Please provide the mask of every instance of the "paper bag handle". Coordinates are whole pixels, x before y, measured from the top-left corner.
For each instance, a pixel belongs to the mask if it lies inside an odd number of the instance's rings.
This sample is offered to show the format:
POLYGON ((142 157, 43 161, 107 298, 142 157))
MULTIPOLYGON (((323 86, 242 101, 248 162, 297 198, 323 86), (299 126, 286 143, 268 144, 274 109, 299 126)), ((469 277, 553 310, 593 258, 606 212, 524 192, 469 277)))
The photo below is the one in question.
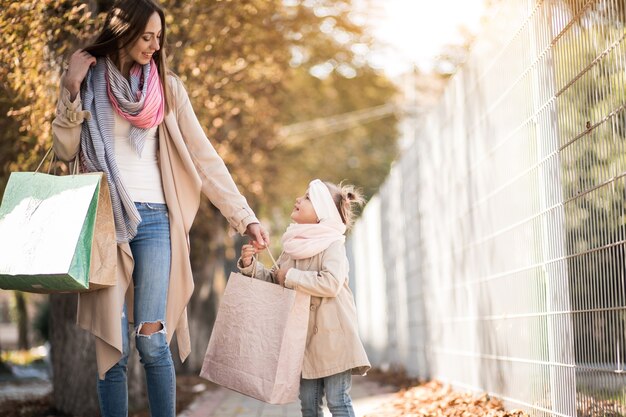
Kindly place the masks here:
POLYGON ((272 260, 274 266, 278 269, 279 267, 271 252, 267 246, 266 249, 269 255, 271 260, 272 260))
MULTIPOLYGON (((44 163, 52 151, 53 148, 51 146, 46 153, 37 167, 35 171, 35 172, 39 172, 39 171, 41 167, 44 163)), ((54 163, 55 158, 55 154, 53 153, 48 170, 48 173, 50 173, 51 168, 54 163)))
MULTIPOLYGON (((35 172, 39 172, 40 169, 52 151, 52 156, 48 167, 47 174, 50 174, 52 167, 55 163, 57 159, 57 155, 53 152, 53 147, 50 147, 35 170, 35 172)), ((73 162, 71 175, 77 175, 81 172, 79 170, 80 164, 79 153, 77 153, 73 162)))
MULTIPOLYGON (((257 275, 256 274, 257 256, 256 253, 253 257, 253 263, 252 276, 253 278, 257 275)), ((276 269, 279 269, 279 267, 271 252, 267 246, 266 248, 267 252, 269 255, 273 263, 274 267, 276 267, 276 269)))

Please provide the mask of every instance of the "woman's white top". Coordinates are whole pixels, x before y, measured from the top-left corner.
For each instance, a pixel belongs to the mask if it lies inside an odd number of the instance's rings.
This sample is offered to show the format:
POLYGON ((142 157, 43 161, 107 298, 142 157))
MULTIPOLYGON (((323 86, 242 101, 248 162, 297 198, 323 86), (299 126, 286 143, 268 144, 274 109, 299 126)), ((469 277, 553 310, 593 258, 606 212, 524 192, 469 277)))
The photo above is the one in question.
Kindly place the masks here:
POLYGON ((139 157, 129 141, 131 123, 114 111, 115 118, 114 135, 114 145, 116 162, 120 171, 122 181, 134 202, 165 203, 164 195, 158 161, 158 146, 157 127, 151 128, 146 138, 141 157, 139 157))

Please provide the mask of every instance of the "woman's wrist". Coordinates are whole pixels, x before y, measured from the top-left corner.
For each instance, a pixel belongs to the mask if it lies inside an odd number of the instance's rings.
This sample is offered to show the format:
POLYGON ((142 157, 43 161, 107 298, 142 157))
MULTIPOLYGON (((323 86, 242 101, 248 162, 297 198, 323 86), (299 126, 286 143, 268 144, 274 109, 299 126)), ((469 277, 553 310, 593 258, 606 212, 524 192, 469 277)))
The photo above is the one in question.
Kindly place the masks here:
POLYGON ((63 82, 63 87, 69 91, 70 95, 70 101, 74 101, 80 90, 80 87, 81 83, 66 79, 63 82))

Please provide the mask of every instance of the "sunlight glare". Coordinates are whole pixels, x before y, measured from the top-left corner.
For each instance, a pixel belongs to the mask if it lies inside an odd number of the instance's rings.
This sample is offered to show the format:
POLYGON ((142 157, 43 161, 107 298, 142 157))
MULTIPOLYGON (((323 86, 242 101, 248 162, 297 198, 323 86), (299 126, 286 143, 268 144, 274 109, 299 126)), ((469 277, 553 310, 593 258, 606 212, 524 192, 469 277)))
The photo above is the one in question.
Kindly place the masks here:
MULTIPOLYGON (((432 68, 433 60, 446 44, 460 44, 463 40, 459 28, 462 26, 468 29, 470 33, 476 34, 480 27, 480 19, 484 12, 484 0, 439 0, 435 1, 415 0, 367 0, 365 7, 375 10, 373 15, 368 15, 368 24, 373 29, 372 34, 381 44, 381 48, 373 55, 374 65, 384 68, 391 75, 407 71, 414 65, 426 70, 432 68)), ((367 16, 369 10, 363 10, 367 16)))

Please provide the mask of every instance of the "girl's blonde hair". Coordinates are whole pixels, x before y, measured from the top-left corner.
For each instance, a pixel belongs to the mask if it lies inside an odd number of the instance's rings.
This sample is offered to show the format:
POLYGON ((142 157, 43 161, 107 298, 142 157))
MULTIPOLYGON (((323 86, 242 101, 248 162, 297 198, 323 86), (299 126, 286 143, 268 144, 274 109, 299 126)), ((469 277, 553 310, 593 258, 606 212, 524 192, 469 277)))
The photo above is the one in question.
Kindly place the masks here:
POLYGON ((340 183, 339 185, 329 182, 323 182, 328 188, 339 212, 342 220, 348 229, 352 227, 355 217, 356 209, 363 206, 365 200, 361 192, 352 185, 340 183))

